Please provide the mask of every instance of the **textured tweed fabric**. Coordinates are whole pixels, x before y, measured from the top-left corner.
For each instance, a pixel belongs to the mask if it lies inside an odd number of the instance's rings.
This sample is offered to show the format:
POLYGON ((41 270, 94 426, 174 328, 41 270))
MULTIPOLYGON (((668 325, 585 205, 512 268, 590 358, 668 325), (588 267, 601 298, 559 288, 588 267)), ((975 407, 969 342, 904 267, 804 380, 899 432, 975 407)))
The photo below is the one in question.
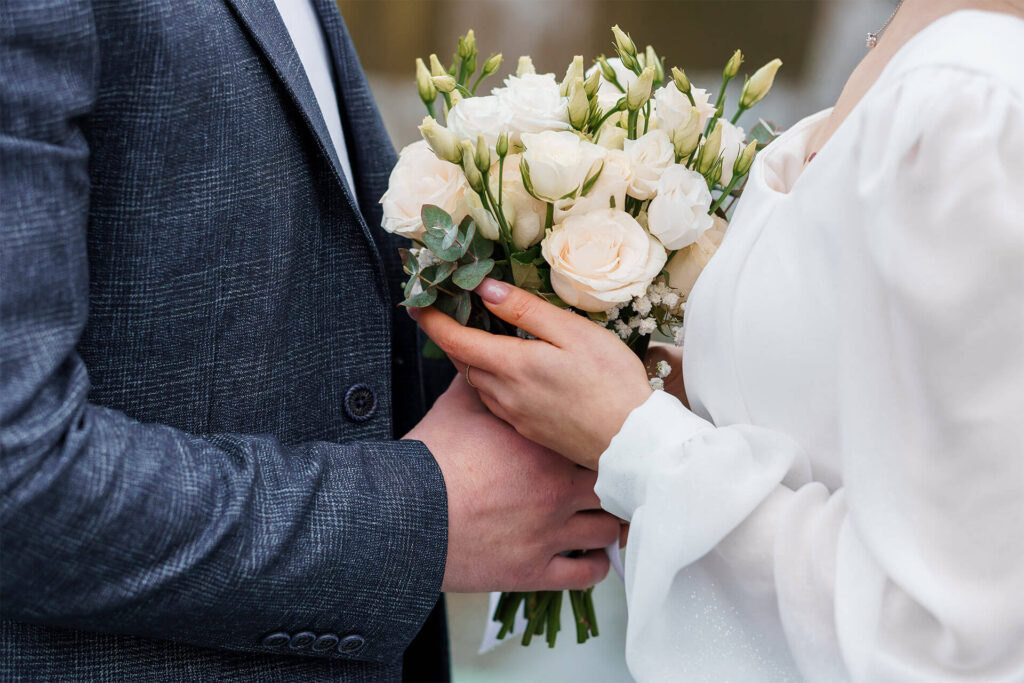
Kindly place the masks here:
MULTIPOLYGON (((333 0, 315 1, 328 38, 360 205, 347 193, 314 96, 272 0, 6 0, 0 4, 0 479, 0 680, 376 681, 400 679, 403 655, 438 602, 446 548, 446 496, 439 468, 419 442, 393 441, 423 414, 425 400, 414 324, 394 307, 401 274, 394 246, 379 228, 378 202, 395 157, 333 0)), ((436 611, 406 667, 406 678, 426 680, 446 676, 443 612, 436 611)))

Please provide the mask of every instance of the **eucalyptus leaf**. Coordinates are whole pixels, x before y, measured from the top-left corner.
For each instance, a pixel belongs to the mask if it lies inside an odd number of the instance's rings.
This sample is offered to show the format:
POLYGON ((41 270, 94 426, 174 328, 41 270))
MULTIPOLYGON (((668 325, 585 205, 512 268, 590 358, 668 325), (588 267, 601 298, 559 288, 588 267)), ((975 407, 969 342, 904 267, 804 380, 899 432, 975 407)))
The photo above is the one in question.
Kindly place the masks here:
POLYGON ((427 339, 427 340, 422 349, 422 355, 424 358, 436 360, 443 360, 448 357, 445 353, 433 340, 427 339))
POLYGON ((405 284, 403 290, 404 296, 408 297, 412 292, 413 287, 417 281, 419 272, 419 261, 411 253, 408 249, 401 248, 398 250, 402 261, 404 271, 409 274, 409 279, 405 284))
POLYGON ((400 305, 408 307, 424 307, 432 305, 437 297, 437 290, 434 288, 429 288, 410 297, 403 301, 400 305))
POLYGON ((456 313, 457 305, 457 297, 444 293, 440 293, 434 305, 439 310, 449 316, 454 318, 456 313))
POLYGON ((421 276, 428 283, 427 287, 443 283, 455 271, 456 264, 452 262, 444 262, 442 263, 433 265, 423 269, 421 276))
POLYGON ((493 259, 487 258, 462 266, 455 270, 452 276, 452 280, 456 285, 465 290, 474 290, 490 272, 494 267, 495 263, 493 259))
POLYGON ((480 232, 475 232, 470 244, 467 254, 474 259, 479 259, 488 258, 493 254, 494 248, 494 243, 486 238, 480 232))
POLYGON ((544 285, 537 267, 533 265, 528 265, 520 264, 513 260, 510 265, 511 265, 514 280, 516 285, 522 288, 529 289, 539 289, 544 285))
POLYGON ((447 247, 442 246, 446 238, 443 233, 439 234, 434 230, 429 230, 423 234, 423 241, 427 246, 440 260, 445 262, 456 261, 463 255, 464 251, 461 245, 453 244, 447 247))
POLYGON ((461 244, 460 251, 461 249, 460 257, 464 256, 469 249, 471 244, 475 237, 477 232, 475 223, 471 216, 466 216, 460 224, 458 230, 459 241, 461 244))
POLYGON ((454 317, 460 324, 464 325, 468 322, 472 309, 472 304, 470 294, 467 290, 462 292, 461 291, 456 299, 457 306, 454 317))
POLYGON ((453 220, 449 214, 441 208, 435 205, 427 204, 422 207, 421 212, 421 219, 425 228, 430 231, 433 228, 439 228, 442 232, 446 232, 454 226, 453 220))

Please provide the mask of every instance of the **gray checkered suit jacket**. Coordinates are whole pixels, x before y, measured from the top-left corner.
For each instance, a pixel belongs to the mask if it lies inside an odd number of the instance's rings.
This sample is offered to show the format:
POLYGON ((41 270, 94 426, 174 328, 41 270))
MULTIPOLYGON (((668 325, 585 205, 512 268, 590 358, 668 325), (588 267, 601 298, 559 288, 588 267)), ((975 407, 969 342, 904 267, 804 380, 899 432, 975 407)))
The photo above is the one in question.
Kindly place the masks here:
POLYGON ((406 678, 431 680, 447 676, 443 616, 437 606, 446 550, 446 495, 438 466, 422 443, 394 440, 421 417, 425 403, 414 324, 395 308, 400 269, 391 240, 379 228, 379 199, 395 157, 333 0, 315 0, 328 39, 359 202, 348 194, 314 96, 272 0, 6 0, 0 4, 0 606, 0 680, 374 681, 400 679, 403 654, 428 622, 406 658, 406 678))

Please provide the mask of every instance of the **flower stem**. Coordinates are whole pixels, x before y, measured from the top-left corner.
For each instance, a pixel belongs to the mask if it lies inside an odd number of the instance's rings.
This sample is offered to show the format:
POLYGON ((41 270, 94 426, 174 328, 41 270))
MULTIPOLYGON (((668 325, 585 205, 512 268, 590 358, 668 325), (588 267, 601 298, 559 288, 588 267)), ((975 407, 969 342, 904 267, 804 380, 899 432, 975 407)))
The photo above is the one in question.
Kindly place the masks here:
POLYGON ((552 228, 553 222, 554 206, 552 202, 546 202, 545 233, 552 228))

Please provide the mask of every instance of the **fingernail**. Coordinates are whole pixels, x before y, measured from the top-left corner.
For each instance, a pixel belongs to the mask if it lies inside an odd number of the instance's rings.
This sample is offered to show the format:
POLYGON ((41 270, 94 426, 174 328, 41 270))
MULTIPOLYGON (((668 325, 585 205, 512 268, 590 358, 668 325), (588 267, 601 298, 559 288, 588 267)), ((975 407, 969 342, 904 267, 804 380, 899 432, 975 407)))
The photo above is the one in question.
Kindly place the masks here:
POLYGON ((487 278, 476 288, 475 292, 485 301, 494 304, 500 304, 506 299, 510 291, 509 286, 505 283, 499 281, 492 278, 487 278))
POLYGON ((418 321, 419 308, 413 307, 407 307, 407 312, 410 317, 414 320, 418 321))

